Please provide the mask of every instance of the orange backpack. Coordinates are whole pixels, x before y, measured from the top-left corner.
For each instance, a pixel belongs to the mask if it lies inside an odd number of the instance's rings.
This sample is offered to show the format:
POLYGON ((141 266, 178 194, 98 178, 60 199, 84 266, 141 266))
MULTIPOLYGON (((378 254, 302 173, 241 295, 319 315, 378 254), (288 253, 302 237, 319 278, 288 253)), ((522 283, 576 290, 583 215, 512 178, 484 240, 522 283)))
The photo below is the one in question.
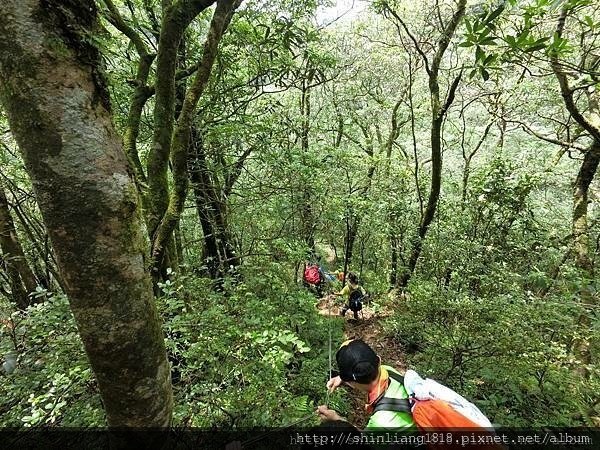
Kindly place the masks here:
POLYGON ((446 401, 435 399, 421 401, 417 400, 412 409, 413 419, 422 434, 429 434, 428 445, 428 450, 456 450, 467 448, 471 450, 505 450, 495 439, 495 433, 482 427, 455 410, 446 401), (440 437, 446 432, 446 438, 442 441, 440 437), (436 444, 435 438, 439 439, 436 444))
MULTIPOLYGON (((377 408, 395 411, 411 411, 414 422, 421 431, 461 429, 480 430, 486 430, 481 426, 454 409, 448 402, 439 399, 419 400, 413 396, 409 399, 403 400, 397 400, 393 405, 383 399, 378 402, 376 406, 381 405, 377 408), (401 408, 395 403, 402 403, 401 408)), ((394 373, 390 371, 389 376, 404 385, 404 378, 400 375, 394 373)))
POLYGON ((442 400, 433 399, 433 400, 416 401, 412 409, 413 419, 419 428, 426 431, 430 430, 449 429, 481 429, 482 427, 455 410, 446 402, 442 400))
MULTIPOLYGON (((494 436, 494 432, 481 426, 454 409, 448 402, 438 399, 420 400, 412 397, 408 399, 396 399, 393 405, 381 405, 382 409, 396 411, 406 411, 406 405, 412 414, 412 418, 422 434, 429 434, 430 437, 439 439, 442 433, 449 433, 453 442, 446 440, 428 440, 428 446, 429 450, 442 449, 447 450, 464 448, 465 437, 468 441, 468 449, 473 450, 500 450, 505 448, 488 440, 494 436), (479 436, 486 438, 487 443, 479 443, 479 436)), ((403 377, 389 371, 389 376, 399 382, 404 383, 403 377)))

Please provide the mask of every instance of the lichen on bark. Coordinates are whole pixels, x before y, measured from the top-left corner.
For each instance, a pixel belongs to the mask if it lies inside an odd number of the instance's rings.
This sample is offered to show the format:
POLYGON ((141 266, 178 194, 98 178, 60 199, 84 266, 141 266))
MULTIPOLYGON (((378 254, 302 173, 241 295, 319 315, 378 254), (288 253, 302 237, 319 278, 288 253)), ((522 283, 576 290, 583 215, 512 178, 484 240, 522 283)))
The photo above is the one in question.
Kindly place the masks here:
POLYGON ((168 426, 171 420, 172 400, 169 369, 159 319, 153 300, 151 280, 144 264, 148 243, 144 231, 136 187, 125 155, 112 123, 107 96, 94 50, 85 38, 96 26, 96 11, 92 0, 7 0, 0 3, 0 96, 8 115, 10 125, 23 156, 51 240, 73 313, 92 367, 96 376, 110 426, 168 426))

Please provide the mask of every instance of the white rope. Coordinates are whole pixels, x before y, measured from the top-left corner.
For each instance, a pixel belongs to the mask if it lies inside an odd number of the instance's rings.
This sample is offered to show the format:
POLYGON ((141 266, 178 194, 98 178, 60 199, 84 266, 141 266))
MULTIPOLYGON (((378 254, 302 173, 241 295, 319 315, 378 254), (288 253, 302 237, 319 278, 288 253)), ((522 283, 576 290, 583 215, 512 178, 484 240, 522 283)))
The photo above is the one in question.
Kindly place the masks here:
MULTIPOLYGON (((304 422, 314 417, 314 413, 303 417, 282 428, 264 433, 249 439, 241 443, 242 448, 243 448, 260 441, 264 439, 273 433, 285 429, 289 428, 304 422)), ((331 316, 332 303, 331 298, 328 298, 328 348, 329 374, 329 379, 331 379, 333 371, 332 366, 332 314, 331 316)), ((330 391, 326 386, 326 400, 325 404, 328 409, 329 407, 330 391)))
MULTIPOLYGON (((328 299, 328 327, 329 341, 328 345, 329 345, 328 349, 329 357, 329 381, 332 377, 332 332, 331 323, 332 319, 331 312, 331 296, 328 299)), ((328 409, 329 407, 330 391, 326 386, 326 405, 328 409)))

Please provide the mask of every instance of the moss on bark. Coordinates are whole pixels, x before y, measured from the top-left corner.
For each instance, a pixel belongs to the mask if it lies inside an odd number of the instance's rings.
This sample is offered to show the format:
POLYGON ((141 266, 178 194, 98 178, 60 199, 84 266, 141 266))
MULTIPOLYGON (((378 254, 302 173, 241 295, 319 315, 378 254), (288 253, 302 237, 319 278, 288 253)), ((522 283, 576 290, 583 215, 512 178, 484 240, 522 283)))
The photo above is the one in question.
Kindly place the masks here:
POLYGON ((64 2, 29 0, 5 0, 0 5, 0 42, 11 42, 10 52, 0 50, 0 97, 7 111, 10 125, 22 153, 55 252, 67 295, 92 367, 97 378, 109 426, 168 426, 171 420, 172 400, 169 370, 160 323, 153 301, 151 281, 145 267, 147 241, 142 223, 136 187, 109 112, 106 95, 92 51, 66 30, 72 25, 79 37, 94 30, 96 20, 93 2, 71 0, 64 2), (57 51, 56 41, 62 41, 64 49, 57 51))

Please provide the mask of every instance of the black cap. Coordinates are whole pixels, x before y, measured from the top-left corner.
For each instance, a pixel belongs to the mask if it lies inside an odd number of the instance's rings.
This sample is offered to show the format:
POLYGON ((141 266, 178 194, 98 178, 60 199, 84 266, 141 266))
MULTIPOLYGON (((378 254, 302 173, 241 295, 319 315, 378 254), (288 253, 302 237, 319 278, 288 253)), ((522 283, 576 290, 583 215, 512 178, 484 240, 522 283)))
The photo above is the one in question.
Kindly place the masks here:
POLYGON ((377 378, 379 366, 379 358, 372 348, 362 340, 358 339, 349 342, 348 344, 341 347, 336 354, 336 359, 342 380, 348 382, 352 381, 363 384, 368 384, 377 378))

